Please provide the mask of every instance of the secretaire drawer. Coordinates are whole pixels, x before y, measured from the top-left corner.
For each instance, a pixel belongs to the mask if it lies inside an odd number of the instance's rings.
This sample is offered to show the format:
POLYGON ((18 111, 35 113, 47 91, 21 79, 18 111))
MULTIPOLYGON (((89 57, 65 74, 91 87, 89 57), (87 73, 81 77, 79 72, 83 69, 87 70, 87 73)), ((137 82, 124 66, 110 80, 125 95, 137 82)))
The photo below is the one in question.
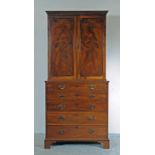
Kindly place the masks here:
POLYGON ((107 127, 105 126, 97 126, 89 125, 91 126, 82 125, 84 126, 72 125, 67 126, 65 125, 53 125, 51 126, 47 126, 47 135, 49 139, 54 139, 58 140, 60 139, 64 140, 63 139, 67 140, 68 139, 72 140, 77 139, 75 140, 80 139, 82 140, 87 139, 99 139, 97 140, 102 139, 106 139, 108 135, 107 132, 107 127))
POLYGON ((105 93, 107 93, 108 86, 107 83, 103 82, 47 82, 46 85, 47 91, 51 92, 55 91, 60 92, 58 91, 63 92, 69 92, 67 91, 71 92, 76 90, 81 92, 85 92, 99 90, 105 93))
POLYGON ((47 112, 47 120, 48 124, 99 124, 103 125, 107 123, 107 112, 68 112, 70 113, 66 112, 47 112))
POLYGON ((95 92, 85 93, 73 91, 69 93, 67 92, 68 93, 62 92, 58 93, 56 92, 52 92, 54 93, 47 92, 46 97, 47 101, 72 101, 76 100, 74 101, 78 100, 81 101, 79 100, 86 101, 92 101, 97 100, 106 101, 107 99, 107 94, 105 94, 101 92, 95 92))

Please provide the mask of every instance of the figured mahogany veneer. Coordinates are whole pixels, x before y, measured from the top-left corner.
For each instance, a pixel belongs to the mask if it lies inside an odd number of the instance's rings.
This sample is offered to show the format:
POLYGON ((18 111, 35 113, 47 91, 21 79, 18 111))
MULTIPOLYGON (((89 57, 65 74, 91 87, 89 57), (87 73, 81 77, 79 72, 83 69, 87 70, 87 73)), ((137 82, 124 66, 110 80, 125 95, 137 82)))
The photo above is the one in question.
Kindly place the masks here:
POLYGON ((47 11, 48 17, 48 79, 45 84, 46 88, 46 127, 45 148, 49 148, 51 144, 61 141, 95 141, 101 143, 104 148, 109 148, 108 129, 108 81, 106 81, 106 15, 107 11, 47 11))

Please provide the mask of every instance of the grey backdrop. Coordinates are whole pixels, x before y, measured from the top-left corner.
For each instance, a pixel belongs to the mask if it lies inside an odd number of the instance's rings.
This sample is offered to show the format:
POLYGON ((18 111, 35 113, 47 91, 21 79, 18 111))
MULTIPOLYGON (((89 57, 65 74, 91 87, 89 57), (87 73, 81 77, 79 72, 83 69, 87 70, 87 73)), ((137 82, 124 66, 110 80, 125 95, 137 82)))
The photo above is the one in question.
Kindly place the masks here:
POLYGON ((110 82, 109 89, 109 133, 120 133, 120 124, 119 126, 120 121, 119 117, 120 111, 119 96, 120 86, 119 82, 120 78, 120 38, 120 24, 119 9, 120 3, 119 5, 119 0, 35 0, 34 3, 35 7, 34 18, 34 68, 34 108, 35 109, 34 114, 34 132, 39 133, 45 133, 45 88, 44 81, 47 80, 47 16, 45 12, 47 10, 109 10, 107 18, 107 78, 110 82))

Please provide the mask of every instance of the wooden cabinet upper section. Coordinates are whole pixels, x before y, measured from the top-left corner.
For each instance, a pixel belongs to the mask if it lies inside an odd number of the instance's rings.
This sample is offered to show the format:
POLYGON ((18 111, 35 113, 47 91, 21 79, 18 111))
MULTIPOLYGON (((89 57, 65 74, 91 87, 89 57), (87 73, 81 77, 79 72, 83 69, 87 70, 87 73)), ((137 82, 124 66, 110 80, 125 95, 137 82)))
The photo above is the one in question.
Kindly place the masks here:
POLYGON ((87 79, 106 79, 106 15, 107 11, 89 11, 83 12, 79 11, 58 11, 60 12, 52 11, 47 11, 48 17, 48 80, 52 80, 87 79))

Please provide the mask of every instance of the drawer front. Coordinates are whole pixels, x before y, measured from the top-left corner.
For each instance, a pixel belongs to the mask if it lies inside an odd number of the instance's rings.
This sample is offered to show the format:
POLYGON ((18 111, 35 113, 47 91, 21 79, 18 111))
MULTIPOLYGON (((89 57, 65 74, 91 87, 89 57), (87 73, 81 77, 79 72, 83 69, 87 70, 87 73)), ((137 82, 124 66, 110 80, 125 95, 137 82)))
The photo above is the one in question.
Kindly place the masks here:
POLYGON ((65 92, 59 93, 55 92, 51 93, 48 92, 46 96, 47 102, 52 101, 64 101, 68 102, 76 100, 74 101, 82 101, 80 102, 91 101, 100 100, 105 102, 107 99, 107 94, 103 94, 102 92, 95 92, 91 93, 93 92, 87 93, 77 93, 74 91, 73 91, 69 93, 63 93, 65 92))
POLYGON ((76 90, 75 89, 78 91, 84 92, 93 91, 91 92, 98 90, 103 91, 101 92, 107 93, 107 89, 108 87, 107 83, 103 82, 50 82, 46 83, 46 85, 47 91, 51 92, 55 91, 53 92, 57 91, 62 92, 69 92, 67 91, 71 92, 76 90))
POLYGON ((70 113, 66 112, 47 112, 47 119, 48 125, 53 124, 99 124, 103 125, 107 123, 107 113, 105 112, 68 112, 70 113))
POLYGON ((72 140, 76 139, 77 141, 77 139, 81 140, 86 139, 106 139, 108 135, 107 131, 107 127, 105 126, 83 126, 71 125, 67 126, 63 125, 50 125, 52 126, 47 126, 47 137, 50 139, 54 139, 58 140, 61 139, 59 140, 68 139, 72 140))
POLYGON ((97 101, 89 102, 91 101, 87 101, 83 102, 85 101, 80 102, 76 101, 72 102, 59 102, 61 101, 57 102, 59 101, 55 102, 57 101, 53 102, 47 102, 46 107, 47 105, 47 111, 107 111, 108 105, 106 102, 103 102, 99 100, 95 100, 97 101))

